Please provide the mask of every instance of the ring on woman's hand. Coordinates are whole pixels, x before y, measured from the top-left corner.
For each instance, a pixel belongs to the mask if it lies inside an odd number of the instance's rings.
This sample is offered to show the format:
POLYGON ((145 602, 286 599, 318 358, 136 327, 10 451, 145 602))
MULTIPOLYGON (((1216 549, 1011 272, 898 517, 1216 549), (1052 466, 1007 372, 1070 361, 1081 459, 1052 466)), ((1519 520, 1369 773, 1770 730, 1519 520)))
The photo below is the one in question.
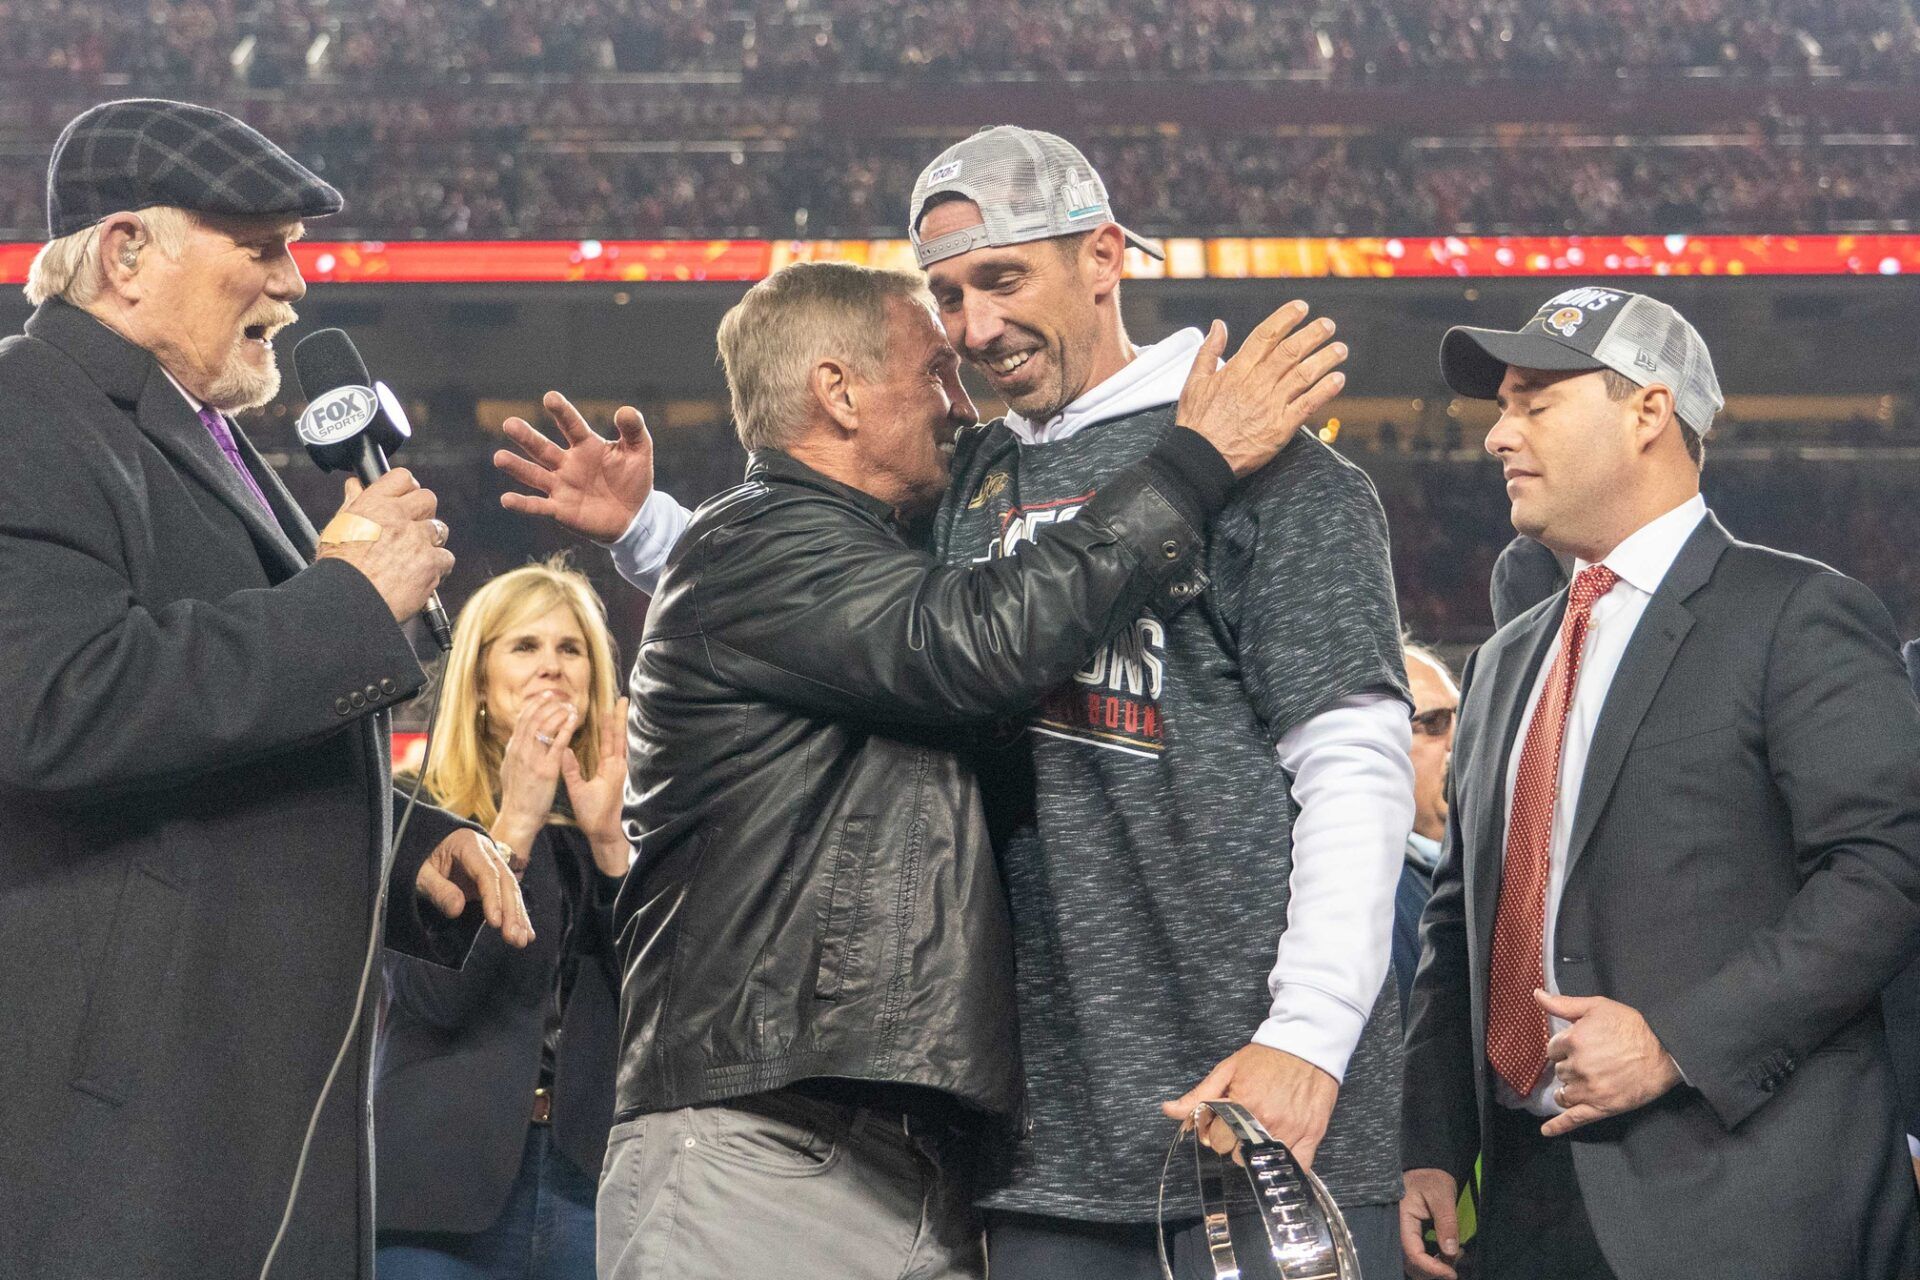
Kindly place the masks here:
POLYGON ((555 740, 552 736, 536 733, 536 740, 545 746, 552 746, 555 740))

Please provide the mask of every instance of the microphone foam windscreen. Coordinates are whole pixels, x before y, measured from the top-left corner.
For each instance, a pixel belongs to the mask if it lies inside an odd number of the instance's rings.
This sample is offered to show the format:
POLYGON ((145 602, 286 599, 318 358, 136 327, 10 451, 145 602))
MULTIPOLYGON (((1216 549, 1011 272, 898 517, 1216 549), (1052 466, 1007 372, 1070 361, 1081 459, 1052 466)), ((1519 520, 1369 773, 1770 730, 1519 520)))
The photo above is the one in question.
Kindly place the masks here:
POLYGON ((303 395, 308 401, 341 386, 371 387, 371 379, 365 364, 349 336, 340 328, 328 328, 310 334, 299 341, 294 348, 295 373, 303 395))

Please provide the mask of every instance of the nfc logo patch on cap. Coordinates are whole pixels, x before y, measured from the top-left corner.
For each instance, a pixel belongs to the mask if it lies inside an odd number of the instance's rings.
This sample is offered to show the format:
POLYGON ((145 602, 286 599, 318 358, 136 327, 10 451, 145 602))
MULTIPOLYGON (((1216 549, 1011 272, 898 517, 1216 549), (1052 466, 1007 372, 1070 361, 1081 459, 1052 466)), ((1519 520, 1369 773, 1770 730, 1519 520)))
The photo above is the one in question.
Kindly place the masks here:
POLYGON ((1584 321, 1586 313, 1579 308, 1570 306, 1561 308, 1546 319, 1546 326, 1570 338, 1584 321))
POLYGON ((1589 286, 1566 291, 1552 298, 1539 309, 1535 318, 1544 328, 1569 339, 1574 337, 1589 317, 1606 311, 1627 296, 1619 291, 1589 286))

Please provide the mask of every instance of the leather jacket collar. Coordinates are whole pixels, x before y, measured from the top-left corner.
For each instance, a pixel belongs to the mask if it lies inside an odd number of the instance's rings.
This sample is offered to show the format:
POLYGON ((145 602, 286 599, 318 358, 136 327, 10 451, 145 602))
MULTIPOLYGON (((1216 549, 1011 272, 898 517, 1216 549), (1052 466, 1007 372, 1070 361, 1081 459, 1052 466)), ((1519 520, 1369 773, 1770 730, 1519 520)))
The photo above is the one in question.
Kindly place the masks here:
POLYGON ((748 480, 779 480, 808 486, 844 499, 889 525, 898 523, 892 505, 872 495, 826 476, 780 450, 762 449, 751 453, 746 476, 748 480))

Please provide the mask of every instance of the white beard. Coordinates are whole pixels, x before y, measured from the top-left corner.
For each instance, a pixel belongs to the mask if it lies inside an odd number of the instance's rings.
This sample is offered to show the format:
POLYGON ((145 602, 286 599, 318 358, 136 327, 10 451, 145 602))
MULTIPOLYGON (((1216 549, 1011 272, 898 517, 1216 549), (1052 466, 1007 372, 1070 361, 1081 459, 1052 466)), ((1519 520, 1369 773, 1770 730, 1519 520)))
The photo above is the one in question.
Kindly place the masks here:
POLYGON ((267 404, 278 394, 281 379, 277 363, 277 353, 269 352, 269 362, 263 370, 251 367, 241 352, 237 350, 202 398, 211 406, 223 412, 233 413, 267 404))

